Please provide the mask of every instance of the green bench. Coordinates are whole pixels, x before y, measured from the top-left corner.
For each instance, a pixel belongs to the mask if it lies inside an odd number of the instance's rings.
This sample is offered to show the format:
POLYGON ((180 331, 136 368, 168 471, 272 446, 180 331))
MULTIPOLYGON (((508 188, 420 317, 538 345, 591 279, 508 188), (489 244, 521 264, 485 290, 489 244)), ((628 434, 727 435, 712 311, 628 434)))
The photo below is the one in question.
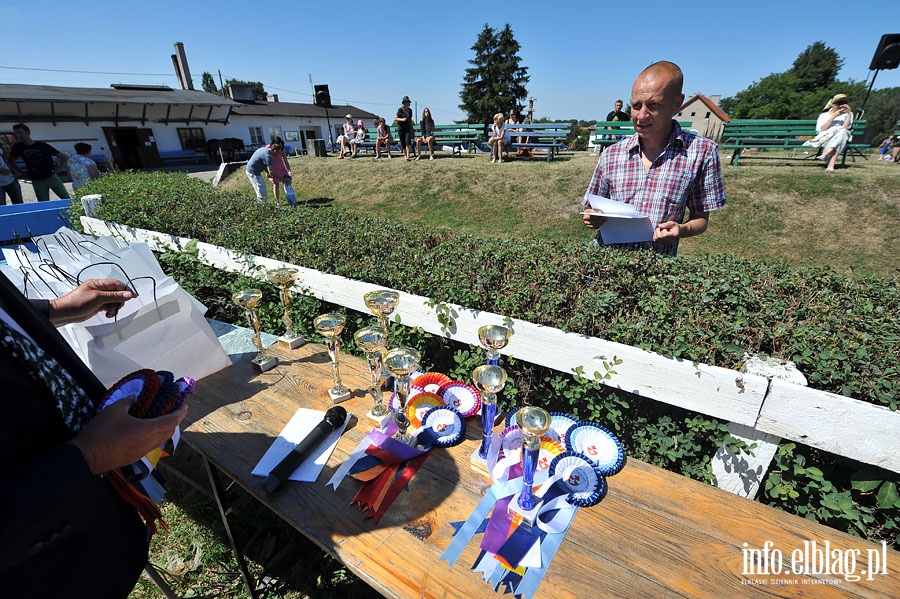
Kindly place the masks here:
POLYGON ((552 161, 554 155, 567 146, 567 141, 570 134, 570 123, 541 123, 531 124, 521 123, 523 124, 508 125, 511 149, 519 150, 524 148, 546 150, 547 154, 547 162, 552 161))
MULTIPOLYGON (((590 139, 592 145, 600 148, 615 144, 624 137, 634 134, 634 127, 632 121, 598 121, 595 125, 595 130, 590 139)), ((679 121, 680 126, 687 131, 691 128, 691 121, 679 121)))
MULTIPOLYGON (((735 119, 725 124, 720 148, 733 150, 730 164, 738 166, 744 150, 749 148, 770 149, 789 149, 793 151, 788 158, 806 159, 816 156, 817 150, 810 155, 797 156, 796 150, 803 147, 805 142, 815 137, 816 120, 781 120, 735 119)), ((845 164, 848 153, 854 161, 857 154, 867 159, 864 150, 868 149, 868 143, 852 142, 848 144, 841 164, 845 164)), ((865 137, 865 120, 854 120, 851 129, 851 136, 859 141, 865 137)))
MULTIPOLYGON (((468 144, 484 140, 483 125, 456 124, 435 125, 434 138, 434 145, 435 151, 441 151, 442 147, 451 146, 453 155, 459 155, 468 144)), ((375 148, 377 137, 377 129, 368 128, 367 139, 357 145, 358 149, 367 151, 375 148)), ((399 144, 399 133, 396 125, 391 127, 392 144, 399 144)), ((416 125, 414 129, 413 144, 421 134, 420 126, 416 125)))

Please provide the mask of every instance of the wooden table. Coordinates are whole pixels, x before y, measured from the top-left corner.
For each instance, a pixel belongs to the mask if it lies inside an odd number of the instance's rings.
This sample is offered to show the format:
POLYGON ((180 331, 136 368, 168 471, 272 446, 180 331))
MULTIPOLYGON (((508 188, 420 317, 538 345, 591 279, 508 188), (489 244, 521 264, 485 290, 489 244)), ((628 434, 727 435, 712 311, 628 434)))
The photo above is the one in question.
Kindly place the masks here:
MULTIPOLYGON (((290 524, 347 565, 357 575, 386 597, 472 598, 492 596, 491 588, 470 567, 477 555, 481 536, 476 534, 453 569, 438 559, 453 537, 451 522, 465 521, 489 486, 489 482, 469 468, 469 458, 480 442, 481 430, 476 418, 468 421, 467 440, 455 448, 435 450, 377 526, 349 502, 361 484, 348 477, 336 492, 324 484, 371 428, 364 416, 372 401, 363 394, 369 377, 365 361, 342 354, 341 373, 354 396, 342 405, 361 418, 354 428, 348 428, 316 483, 288 483, 269 499, 258 491, 262 479, 249 473, 299 406, 325 410, 331 405, 325 390, 331 386, 331 367, 324 346, 309 343, 295 350, 270 349, 281 363, 268 373, 256 373, 247 359, 198 382, 183 427, 183 439, 209 461, 211 480, 217 484, 219 469, 290 524)), ((698 597, 900 597, 900 554, 798 517, 631 459, 621 473, 609 479, 609 494, 599 505, 579 512, 535 596, 554 599, 698 597), (885 573, 853 582, 840 575, 744 574, 746 549, 760 549, 757 558, 782 552, 784 567, 791 567, 791 554, 810 541, 839 551, 859 550, 855 573, 865 568, 870 549, 886 561, 885 573)), ((244 564, 237 544, 239 563, 244 564)))

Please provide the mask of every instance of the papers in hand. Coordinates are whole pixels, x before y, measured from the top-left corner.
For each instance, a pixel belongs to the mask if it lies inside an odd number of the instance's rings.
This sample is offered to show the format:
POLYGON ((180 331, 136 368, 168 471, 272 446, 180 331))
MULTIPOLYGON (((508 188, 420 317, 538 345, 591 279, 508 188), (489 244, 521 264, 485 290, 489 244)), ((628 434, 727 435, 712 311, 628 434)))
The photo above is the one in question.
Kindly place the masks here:
POLYGON ((639 213, 632 205, 591 194, 586 194, 585 198, 593 211, 580 214, 599 214, 607 219, 600 227, 600 236, 604 245, 619 243, 631 243, 653 241, 653 227, 648 216, 639 213))
MULTIPOLYGON (((250 474, 265 477, 323 420, 325 412, 303 408, 299 408, 250 474)), ((289 480, 301 482, 314 482, 327 462, 347 424, 346 419, 344 424, 330 433, 318 446, 309 457, 290 475, 289 480)))

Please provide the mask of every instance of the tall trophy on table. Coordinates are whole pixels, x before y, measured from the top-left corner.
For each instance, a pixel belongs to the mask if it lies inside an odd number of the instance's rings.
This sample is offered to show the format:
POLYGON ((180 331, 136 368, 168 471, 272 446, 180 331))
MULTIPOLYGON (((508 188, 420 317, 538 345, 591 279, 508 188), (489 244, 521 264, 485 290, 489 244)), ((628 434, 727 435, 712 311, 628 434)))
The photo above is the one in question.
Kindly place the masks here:
POLYGON ((333 403, 338 403, 350 398, 350 390, 342 384, 339 366, 339 355, 340 351, 339 338, 345 326, 345 319, 343 315, 338 313, 326 313, 315 318, 314 325, 317 332, 325 338, 325 342, 332 365, 333 380, 334 386, 327 392, 333 403))
POLYGON ((497 413, 497 394, 501 392, 505 386, 508 378, 506 371, 500 366, 487 364, 476 367, 473 372, 472 379, 475 386, 482 395, 482 423, 483 437, 480 447, 472 455, 470 461, 473 469, 488 475, 487 460, 491 444, 491 437, 497 413))
POLYGON ((398 431, 393 437, 404 444, 412 445, 415 441, 415 437, 408 433, 410 422, 408 415, 408 403, 410 391, 410 377, 418 368, 421 357, 418 351, 412 348, 404 347, 398 347, 388 351, 383 360, 384 366, 395 379, 394 388, 399 407, 394 416, 398 431))
POLYGON ((291 302, 290 291, 291 286, 299 279, 299 270, 295 268, 285 267, 266 270, 266 278, 279 289, 281 302, 284 308, 284 313, 282 319, 286 328, 285 332, 278 338, 278 343, 289 349, 294 349, 301 346, 305 341, 304 337, 293 330, 293 323, 289 313, 289 307, 291 302))
POLYGON ((399 301, 399 293, 391 290, 377 290, 365 293, 364 298, 365 304, 372 314, 378 317, 380 326, 385 332, 386 336, 389 331, 389 317, 395 310, 399 301))
POLYGON ((537 469, 542 436, 547 433, 550 428, 552 420, 551 415, 544 409, 533 406, 525 406, 516 411, 516 423, 523 433, 521 463, 523 475, 523 490, 513 498, 509 505, 510 513, 520 515, 525 523, 532 525, 537 514, 539 503, 534 496, 533 489, 535 474, 537 469))
POLYGON ((252 363, 255 368, 261 372, 269 370, 277 364, 277 358, 268 355, 262 345, 260 329, 260 324, 257 312, 257 308, 262 298, 262 292, 258 289, 243 289, 233 294, 232 299, 235 304, 245 310, 249 324, 254 333, 253 338, 253 342, 257 350, 257 355, 253 358, 252 363))
POLYGON ((357 330, 354 336, 355 343, 364 353, 367 359, 371 377, 371 384, 369 392, 373 400, 373 407, 367 414, 368 419, 374 421, 381 430, 390 421, 392 414, 384 402, 383 398, 381 374, 383 369, 382 362, 382 353, 385 349, 387 338, 387 332, 380 326, 372 326, 357 330))
POLYGON ((503 349, 509 342, 509 340, 513 333, 511 329, 501 325, 486 325, 479 328, 478 333, 480 344, 486 351, 486 365, 500 366, 500 355, 499 350, 503 349))

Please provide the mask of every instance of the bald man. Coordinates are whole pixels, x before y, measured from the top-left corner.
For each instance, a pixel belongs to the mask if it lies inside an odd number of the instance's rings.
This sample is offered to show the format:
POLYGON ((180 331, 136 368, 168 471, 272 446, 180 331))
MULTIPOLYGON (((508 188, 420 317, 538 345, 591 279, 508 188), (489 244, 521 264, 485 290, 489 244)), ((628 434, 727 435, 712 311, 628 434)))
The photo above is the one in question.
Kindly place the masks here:
MULTIPOLYGON (((602 152, 587 191, 592 194, 631 204, 641 213, 649 216, 654 229, 652 243, 615 244, 623 249, 649 249, 665 255, 676 256, 680 239, 701 234, 706 230, 710 212, 726 205, 717 145, 710 140, 683 130, 673 118, 679 111, 684 100, 682 70, 674 63, 662 61, 651 65, 639 74, 632 88, 632 121, 636 133, 620 141, 602 152), (685 222, 685 214, 689 208, 689 217, 685 222)), ((591 229, 599 229, 606 219, 598 214, 583 215, 584 224, 591 229)), ((602 244, 601 231, 597 232, 597 241, 602 244)), ((586 199, 582 205, 589 206, 586 199)))

